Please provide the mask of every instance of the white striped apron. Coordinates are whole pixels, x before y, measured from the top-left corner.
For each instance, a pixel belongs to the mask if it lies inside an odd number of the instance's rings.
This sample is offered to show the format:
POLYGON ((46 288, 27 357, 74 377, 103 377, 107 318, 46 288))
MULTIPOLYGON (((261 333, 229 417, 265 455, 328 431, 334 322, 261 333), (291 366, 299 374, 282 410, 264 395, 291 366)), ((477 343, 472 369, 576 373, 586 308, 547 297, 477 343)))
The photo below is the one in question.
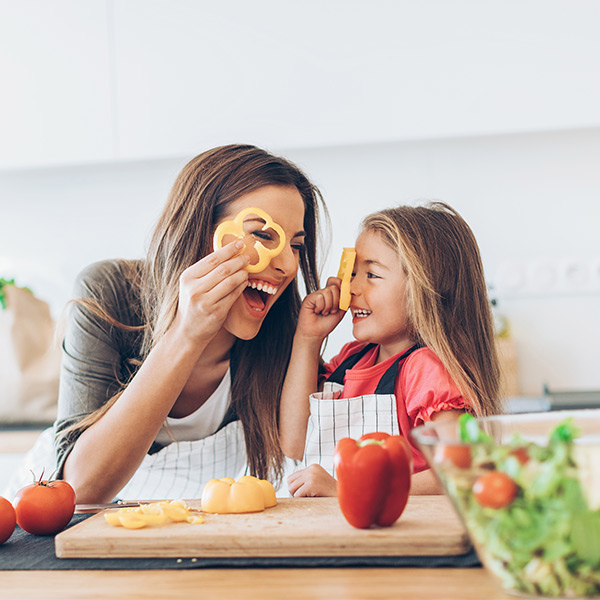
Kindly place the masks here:
POLYGON ((344 360, 330 376, 324 385, 323 391, 310 395, 310 409, 304 457, 296 469, 304 468, 312 464, 318 464, 335 477, 334 460, 334 452, 337 442, 344 437, 358 438, 366 433, 378 431, 398 436, 399 430, 395 392, 395 382, 401 367, 401 362, 420 346, 415 345, 399 356, 381 377, 373 394, 349 398, 341 398, 345 372, 356 364, 375 345, 369 344, 360 351, 344 360))
POLYGON ((242 423, 237 420, 228 424, 213 434, 201 440, 174 442, 155 453, 146 455, 133 476, 117 495, 118 499, 124 500, 191 499, 200 498, 205 484, 213 478, 231 477, 237 479, 245 474, 247 461, 242 423))

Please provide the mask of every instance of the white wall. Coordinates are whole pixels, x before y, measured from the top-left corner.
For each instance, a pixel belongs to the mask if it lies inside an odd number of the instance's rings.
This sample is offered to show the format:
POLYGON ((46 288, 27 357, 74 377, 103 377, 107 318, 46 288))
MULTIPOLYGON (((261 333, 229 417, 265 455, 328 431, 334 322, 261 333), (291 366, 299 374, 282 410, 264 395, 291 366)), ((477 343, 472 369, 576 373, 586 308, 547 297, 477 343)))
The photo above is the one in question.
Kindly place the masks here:
MULTIPOLYGON (((540 394, 544 382, 554 389, 600 389, 600 236, 600 128, 549 133, 538 133, 294 150, 276 149, 297 162, 322 189, 333 220, 332 251, 325 267, 325 275, 336 272, 341 246, 352 245, 360 219, 374 209, 438 198, 455 206, 472 226, 479 241, 489 281, 495 285, 501 308, 509 316, 518 351, 522 394, 540 394)), ((56 316, 69 296, 74 275, 89 262, 107 257, 143 255, 146 239, 176 175, 189 157, 170 160, 0 172, 0 276, 15 277, 20 285, 28 285, 50 303, 56 316)), ((349 324, 344 322, 329 341, 328 356, 350 335, 349 324)))
POLYGON ((176 0, 0 0, 0 169, 83 164, 100 161, 165 159, 194 153, 200 148, 249 138, 260 145, 301 148, 336 145, 600 126, 600 38, 597 31, 598 0, 308 0, 283 2, 279 0, 176 0))

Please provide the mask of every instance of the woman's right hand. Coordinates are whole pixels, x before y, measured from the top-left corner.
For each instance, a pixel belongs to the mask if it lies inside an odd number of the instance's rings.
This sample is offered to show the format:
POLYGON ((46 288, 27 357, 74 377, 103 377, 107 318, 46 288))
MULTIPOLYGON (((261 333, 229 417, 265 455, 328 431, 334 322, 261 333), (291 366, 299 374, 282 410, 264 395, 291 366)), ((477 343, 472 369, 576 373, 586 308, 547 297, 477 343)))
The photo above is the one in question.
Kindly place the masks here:
POLYGON ((329 277, 326 287, 316 291, 306 296, 302 303, 298 320, 296 335, 306 338, 316 338, 321 341, 330 334, 344 317, 345 312, 339 308, 339 304, 341 280, 336 277, 329 277))
POLYGON ((249 262, 248 256, 241 253, 245 246, 240 240, 230 243, 206 256, 186 269, 180 276, 178 308, 173 326, 180 328, 184 335, 195 342, 200 340, 209 341, 221 328, 233 304, 247 287, 248 273, 245 269, 249 262))

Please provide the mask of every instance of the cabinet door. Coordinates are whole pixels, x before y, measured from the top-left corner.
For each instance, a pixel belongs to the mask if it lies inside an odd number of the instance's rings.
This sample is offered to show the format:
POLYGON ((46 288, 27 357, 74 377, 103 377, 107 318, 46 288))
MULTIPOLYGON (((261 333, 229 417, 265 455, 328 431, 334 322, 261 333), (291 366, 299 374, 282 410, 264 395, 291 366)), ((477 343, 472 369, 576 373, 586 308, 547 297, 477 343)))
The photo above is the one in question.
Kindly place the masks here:
POLYGON ((132 0, 114 3, 116 78, 120 156, 127 159, 194 154, 211 145, 232 142, 249 142, 280 149, 528 131, 596 125, 600 122, 600 79, 596 76, 600 39, 596 32, 595 2, 505 2, 378 0, 304 0, 297 2, 274 0, 230 0, 226 2, 199 2, 195 0, 132 0))
POLYGON ((122 158, 136 158, 193 154, 213 145, 234 142, 250 142, 273 148, 307 147, 389 139, 391 111, 398 95, 399 83, 394 77, 381 78, 380 61, 392 61, 390 48, 397 45, 391 26, 383 21, 386 31, 380 32, 381 16, 391 4, 317 1, 287 2, 263 0, 220 2, 130 0, 115 4, 116 75, 119 112, 119 144, 122 158))
POLYGON ((0 8, 0 168, 30 167, 92 162, 114 158, 114 130, 111 111, 108 32, 109 16, 105 0, 3 1, 0 8))

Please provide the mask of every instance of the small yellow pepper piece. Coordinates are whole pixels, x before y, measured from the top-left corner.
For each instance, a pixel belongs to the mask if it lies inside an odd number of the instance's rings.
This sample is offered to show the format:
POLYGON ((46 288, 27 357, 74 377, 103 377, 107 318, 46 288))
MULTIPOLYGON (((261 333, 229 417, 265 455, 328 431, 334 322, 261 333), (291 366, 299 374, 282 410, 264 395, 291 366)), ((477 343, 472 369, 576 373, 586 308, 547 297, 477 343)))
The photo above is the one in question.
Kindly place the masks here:
POLYGON ((190 517, 190 513, 187 507, 184 502, 178 501, 165 502, 162 503, 162 509, 168 518, 176 522, 187 521, 190 517))
POLYGON ((204 517, 197 515, 199 516, 195 516, 187 517, 186 522, 187 522, 191 524, 200 524, 204 523, 204 517))
POLYGON ((347 311, 351 302, 350 285, 356 256, 356 252, 354 248, 344 248, 343 251, 337 276, 342 280, 340 293, 339 306, 341 310, 347 311))
POLYGON ((277 501, 274 489, 270 482, 251 476, 244 476, 236 483, 233 478, 212 479, 206 483, 202 495, 202 508, 204 512, 225 514, 230 513, 241 513, 258 512, 276 505, 277 501))
POLYGON ((258 256, 258 261, 254 264, 249 264, 245 269, 251 273, 256 273, 264 270, 269 264, 272 259, 281 253, 285 244, 286 238, 284 231, 265 211, 255 207, 249 207, 239 212, 233 220, 224 221, 218 225, 215 231, 213 239, 213 243, 214 251, 222 247, 224 237, 228 234, 243 240, 245 236, 244 225, 244 219, 249 215, 255 215, 264 220, 265 223, 261 230, 273 229, 279 237, 279 244, 274 248, 268 248, 260 240, 256 240, 253 247, 258 256))
POLYGON ((103 514, 106 521, 110 524, 114 526, 121 526, 121 523, 119 515, 119 511, 115 510, 112 510, 103 514))

